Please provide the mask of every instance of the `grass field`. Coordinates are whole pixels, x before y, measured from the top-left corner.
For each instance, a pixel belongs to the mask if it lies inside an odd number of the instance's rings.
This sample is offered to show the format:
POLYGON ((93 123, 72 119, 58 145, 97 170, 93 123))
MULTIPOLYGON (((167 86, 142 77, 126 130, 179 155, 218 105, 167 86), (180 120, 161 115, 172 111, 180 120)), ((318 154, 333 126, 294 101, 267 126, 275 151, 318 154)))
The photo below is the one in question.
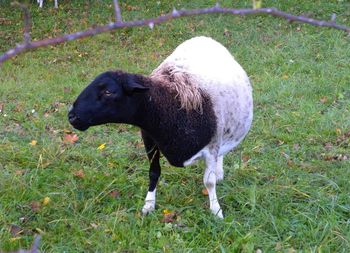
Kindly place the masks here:
MULTIPOLYGON (((293 23, 270 17, 237 17, 221 15, 212 15, 181 19, 151 28, 126 29, 23 54, 5 63, 0 70, 0 251, 7 252, 30 247, 36 234, 43 234, 39 250, 46 252, 255 252, 259 249, 263 252, 350 252, 350 37, 343 32, 293 23), (84 87, 98 74, 109 69, 119 69, 148 75, 180 42, 198 35, 211 36, 227 47, 250 76, 254 88, 255 116, 251 131, 239 148, 225 157, 225 179, 218 187, 218 194, 225 216, 224 220, 218 220, 210 214, 207 197, 202 194, 203 164, 182 168, 174 168, 162 159, 162 177, 158 188, 157 209, 153 214, 143 217, 140 212, 148 185, 148 165, 138 129, 125 125, 111 125, 95 127, 83 133, 75 131, 66 120, 67 108, 84 87), (178 213, 174 223, 162 223, 164 209, 178 213), (79 138, 73 145, 70 139, 75 133, 79 138)), ((95 24, 104 24, 113 20, 112 1, 59 1, 59 8, 55 10, 52 2, 46 2, 42 11, 32 2, 33 27, 32 38, 37 39, 56 36, 86 28, 95 24)), ((329 19, 332 13, 336 13, 338 22, 350 25, 350 5, 348 1, 337 0, 301 1, 282 1, 264 0, 264 6, 274 6, 294 14, 307 14, 319 19, 329 19)), ((156 16, 176 8, 209 7, 215 1, 121 1, 124 20, 129 20, 156 16)), ((10 1, 0 0, 0 52, 4 52, 21 40, 22 23, 20 11, 10 6, 10 1)), ((235 1, 237 7, 250 7, 252 1, 235 1)), ((222 6, 232 7, 232 1, 220 1, 222 6)))

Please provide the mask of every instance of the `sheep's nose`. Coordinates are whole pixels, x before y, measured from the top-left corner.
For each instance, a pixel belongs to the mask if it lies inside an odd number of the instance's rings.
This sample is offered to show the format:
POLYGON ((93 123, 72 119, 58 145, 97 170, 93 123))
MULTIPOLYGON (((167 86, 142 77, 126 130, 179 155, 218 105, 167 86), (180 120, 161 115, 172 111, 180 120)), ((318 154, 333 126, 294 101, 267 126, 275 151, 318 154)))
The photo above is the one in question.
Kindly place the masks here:
POLYGON ((75 113, 71 112, 69 112, 68 115, 68 119, 70 123, 72 123, 76 122, 79 118, 80 117, 77 117, 75 113))

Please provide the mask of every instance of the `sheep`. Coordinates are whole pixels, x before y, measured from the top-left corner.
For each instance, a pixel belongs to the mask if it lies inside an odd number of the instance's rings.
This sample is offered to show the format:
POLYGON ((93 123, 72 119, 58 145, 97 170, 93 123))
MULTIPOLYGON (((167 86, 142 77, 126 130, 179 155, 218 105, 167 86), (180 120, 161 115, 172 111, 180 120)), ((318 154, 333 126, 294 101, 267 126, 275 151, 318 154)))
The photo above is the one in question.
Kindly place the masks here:
MULTIPOLYGON (((40 8, 44 7, 43 6, 43 4, 44 0, 37 0, 37 4, 38 3, 40 8)), ((58 8, 58 0, 54 0, 54 7, 57 8, 58 8)))
POLYGON ((216 193, 216 183, 224 179, 223 160, 224 155, 237 146, 243 139, 250 129, 253 117, 253 107, 252 88, 247 74, 223 45, 210 38, 201 36, 190 39, 181 44, 148 76, 120 71, 109 71, 101 74, 83 90, 71 107, 67 117, 74 128, 83 131, 91 126, 109 123, 125 123, 139 127, 150 164, 149 175, 149 186, 142 211, 146 215, 155 209, 156 195, 156 187, 161 171, 159 161, 161 152, 172 166, 183 167, 190 165, 198 159, 204 159, 206 166, 203 181, 208 193, 211 212, 219 218, 224 218, 216 193))

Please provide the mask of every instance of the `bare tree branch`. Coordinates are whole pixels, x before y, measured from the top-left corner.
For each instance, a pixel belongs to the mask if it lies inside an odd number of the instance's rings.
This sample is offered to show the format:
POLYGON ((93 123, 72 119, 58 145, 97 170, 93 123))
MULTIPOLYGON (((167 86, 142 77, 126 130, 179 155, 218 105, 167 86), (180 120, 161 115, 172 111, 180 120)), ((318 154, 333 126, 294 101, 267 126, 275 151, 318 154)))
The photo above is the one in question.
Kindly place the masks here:
POLYGON ((113 0, 114 8, 115 18, 115 22, 117 23, 121 23, 122 21, 121 11, 119 5, 118 0, 113 0))
POLYGON ((240 16, 251 15, 269 15, 287 20, 290 22, 296 22, 305 23, 316 26, 333 28, 335 29, 344 31, 350 34, 350 27, 336 23, 335 20, 327 21, 314 19, 303 16, 296 16, 279 10, 275 8, 246 9, 224 8, 220 7, 218 3, 214 7, 208 8, 184 10, 186 9, 178 10, 174 9, 171 13, 153 18, 140 20, 130 21, 125 22, 121 21, 121 15, 118 2, 114 0, 114 6, 116 22, 92 28, 86 30, 64 35, 63 36, 35 41, 25 42, 16 46, 16 47, 9 50, 0 56, 0 64, 5 61, 23 52, 50 45, 53 45, 69 41, 83 38, 106 32, 123 28, 147 26, 152 28, 157 24, 164 23, 177 18, 183 17, 217 13, 221 14, 242 15, 240 16))
POLYGON ((17 2, 10 3, 14 6, 16 6, 20 7, 23 12, 24 26, 23 30, 24 42, 25 44, 29 44, 31 40, 30 32, 31 28, 31 16, 29 11, 26 5, 18 2, 17 2))

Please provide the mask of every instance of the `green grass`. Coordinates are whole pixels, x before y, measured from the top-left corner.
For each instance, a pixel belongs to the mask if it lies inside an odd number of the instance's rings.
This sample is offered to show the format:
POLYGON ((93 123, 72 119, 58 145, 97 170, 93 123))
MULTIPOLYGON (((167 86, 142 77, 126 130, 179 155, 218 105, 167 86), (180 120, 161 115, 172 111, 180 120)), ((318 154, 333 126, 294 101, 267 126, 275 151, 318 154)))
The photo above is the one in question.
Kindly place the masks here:
MULTIPOLYGON (((350 128, 350 37, 339 31, 293 23, 270 17, 238 17, 219 15, 211 15, 176 20, 151 29, 147 28, 126 29, 27 53, 6 62, 0 69, 0 103, 4 105, 0 117, 0 251, 11 251, 31 246, 35 233, 42 233, 40 249, 45 252, 254 252, 258 249, 267 252, 350 252, 350 139, 344 135, 350 128), (112 125, 95 127, 83 133, 73 130, 66 120, 67 108, 83 88, 98 74, 109 69, 122 69, 127 71, 148 74, 181 42, 197 35, 211 36, 226 46, 249 74, 254 87, 255 115, 253 127, 239 148, 225 157, 225 179, 218 187, 218 194, 225 216, 225 220, 218 220, 209 213, 207 198, 201 194, 202 184, 203 164, 182 168, 175 168, 162 161, 162 177, 158 188, 157 209, 153 214, 142 218, 140 211, 148 186, 148 164, 137 128, 125 125, 112 125), (178 212, 177 222, 170 224, 161 223, 164 209, 178 212), (63 144, 64 131, 73 131, 80 137, 75 145, 63 144), (9 228, 18 225, 23 231, 17 235, 9 228), (120 195, 117 199, 108 194, 115 189, 120 195), (46 196, 52 200, 46 205, 41 204, 46 196), (106 143, 106 149, 96 150, 101 143, 106 143), (83 170, 84 176, 75 176, 78 170, 83 170), (28 144, 33 140, 38 141, 34 147, 28 144), (37 210, 32 204, 41 203, 37 210)), ((38 39, 80 30, 95 24, 103 24, 113 20, 111 1, 59 1, 59 10, 54 10, 52 2, 46 3, 42 11, 32 3, 33 25, 32 37, 38 39)), ((317 18, 329 19, 331 13, 337 13, 338 22, 350 25, 350 4, 346 1, 282 1, 264 0, 264 6, 274 6, 292 13, 308 13, 317 18)), ((176 8, 208 7, 208 1, 143 1, 127 1, 122 6, 124 20, 156 16, 176 8)), ((0 1, 0 53, 21 41, 21 13, 7 1, 0 1)), ((250 1, 240 1, 235 7, 250 7, 250 1)), ((220 1, 222 6, 232 7, 232 1, 220 1)))

